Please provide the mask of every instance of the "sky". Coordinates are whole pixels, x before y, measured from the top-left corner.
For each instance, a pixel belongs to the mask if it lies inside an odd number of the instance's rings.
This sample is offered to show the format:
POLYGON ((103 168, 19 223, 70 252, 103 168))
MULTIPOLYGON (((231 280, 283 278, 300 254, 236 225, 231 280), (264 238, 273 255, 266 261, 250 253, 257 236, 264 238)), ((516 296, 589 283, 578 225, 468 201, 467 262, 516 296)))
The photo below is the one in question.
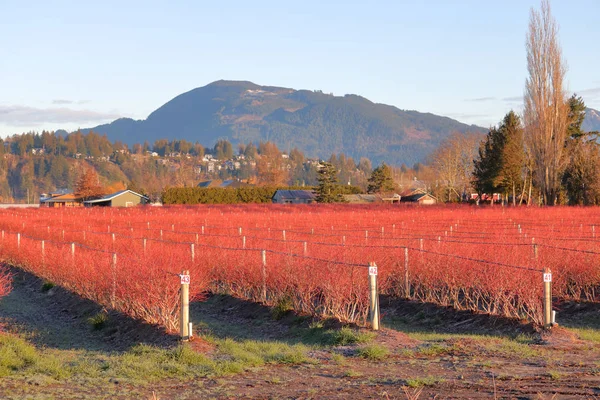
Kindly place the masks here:
MULTIPOLYGON (((357 94, 377 103, 389 104, 402 109, 429 112, 486 127, 497 124, 510 109, 520 112, 527 73, 525 43, 531 7, 539 8, 540 0, 437 0, 353 1, 305 0, 301 2, 273 1, 176 1, 131 0, 75 1, 26 1, 0 0, 0 136, 35 131, 92 127, 122 117, 142 119, 175 96, 219 79, 252 81, 256 84, 323 91, 337 95, 357 94)), ((600 109, 600 53, 595 46, 600 42, 599 0, 551 0, 552 12, 560 27, 559 38, 568 68, 566 79, 568 90, 580 94, 589 107, 600 109)))

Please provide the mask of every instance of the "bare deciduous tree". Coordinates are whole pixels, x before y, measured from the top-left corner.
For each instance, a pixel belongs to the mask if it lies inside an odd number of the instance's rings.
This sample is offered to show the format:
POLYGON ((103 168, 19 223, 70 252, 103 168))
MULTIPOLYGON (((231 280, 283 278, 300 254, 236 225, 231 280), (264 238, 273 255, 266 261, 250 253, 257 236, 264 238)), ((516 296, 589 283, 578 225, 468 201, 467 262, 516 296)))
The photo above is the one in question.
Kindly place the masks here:
POLYGON ((477 156, 477 150, 484 136, 477 133, 452 133, 430 156, 430 164, 435 171, 438 178, 447 191, 448 201, 461 200, 463 194, 467 194, 471 189, 471 178, 473 170, 473 161, 477 156))
POLYGON ((560 188, 562 173, 565 167, 565 158, 563 154, 568 125, 569 107, 565 90, 563 84, 566 68, 557 36, 558 28, 556 23, 552 16, 548 0, 542 0, 540 13, 532 9, 526 43, 528 68, 529 76, 526 82, 524 101, 524 119, 527 144, 530 150, 534 163, 534 174, 535 180, 542 194, 545 205, 555 205, 560 188))

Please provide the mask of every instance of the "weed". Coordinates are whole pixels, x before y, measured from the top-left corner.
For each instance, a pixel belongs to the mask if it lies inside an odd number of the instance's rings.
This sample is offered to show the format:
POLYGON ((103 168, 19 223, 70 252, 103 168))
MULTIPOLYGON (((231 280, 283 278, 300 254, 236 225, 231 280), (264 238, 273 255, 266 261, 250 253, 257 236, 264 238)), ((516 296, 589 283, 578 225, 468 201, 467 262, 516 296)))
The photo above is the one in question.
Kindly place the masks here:
POLYGON ((342 355, 337 353, 333 353, 331 357, 332 360, 335 364, 340 365, 345 365, 347 361, 346 357, 345 357, 342 355))
POLYGON ((446 380, 445 379, 432 376, 426 376, 428 377, 407 379, 406 383, 408 387, 414 388, 418 388, 426 386, 432 386, 437 384, 442 383, 446 380))
POLYGON ((367 343, 371 341, 375 336, 375 334, 371 332, 360 332, 352 329, 348 327, 342 327, 340 330, 334 331, 332 337, 334 345, 338 345, 343 346, 351 344, 358 344, 367 343))
POLYGON ((41 289, 42 292, 47 292, 54 287, 55 287, 55 284, 49 281, 45 281, 42 286, 41 289))
POLYGON ((359 372, 351 369, 348 370, 344 372, 344 377, 352 378, 361 377, 362 375, 363 374, 359 372))
POLYGON ((279 320, 286 316, 289 312, 293 310, 292 301, 287 297, 282 297, 277 301, 276 305, 272 308, 271 313, 273 319, 279 320))
POLYGON ((105 312, 100 312, 89 318, 88 319, 88 323, 92 326, 94 330, 99 330, 103 329, 108 321, 108 314, 105 312))
POLYGON ((382 360, 386 358, 389 352, 388 352, 387 348, 377 344, 365 346, 358 350, 358 355, 363 358, 373 361, 378 361, 382 360))

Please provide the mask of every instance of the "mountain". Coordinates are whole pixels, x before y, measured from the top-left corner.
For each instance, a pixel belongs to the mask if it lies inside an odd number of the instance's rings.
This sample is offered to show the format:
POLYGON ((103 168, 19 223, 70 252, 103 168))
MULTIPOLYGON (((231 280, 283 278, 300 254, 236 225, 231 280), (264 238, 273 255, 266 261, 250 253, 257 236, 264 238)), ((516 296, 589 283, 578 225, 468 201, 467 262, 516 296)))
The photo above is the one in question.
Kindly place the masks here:
POLYGON ((594 110, 596 109, 586 108, 584 121, 581 128, 585 131, 600 131, 600 111, 594 110))
POLYGON ((109 124, 90 129, 97 133, 106 134, 110 140, 120 140, 128 144, 148 142, 152 144, 157 139, 183 139, 211 146, 219 139, 228 139, 234 144, 251 142, 272 141, 285 151, 297 147, 310 157, 328 158, 332 153, 344 153, 358 160, 362 156, 370 158, 375 165, 383 161, 393 165, 420 163, 452 132, 486 132, 484 128, 464 124, 452 119, 428 113, 402 110, 392 106, 374 103, 357 95, 334 96, 320 91, 297 90, 279 87, 261 86, 245 81, 225 81, 221 80, 179 95, 150 114, 146 120, 119 119, 109 124))

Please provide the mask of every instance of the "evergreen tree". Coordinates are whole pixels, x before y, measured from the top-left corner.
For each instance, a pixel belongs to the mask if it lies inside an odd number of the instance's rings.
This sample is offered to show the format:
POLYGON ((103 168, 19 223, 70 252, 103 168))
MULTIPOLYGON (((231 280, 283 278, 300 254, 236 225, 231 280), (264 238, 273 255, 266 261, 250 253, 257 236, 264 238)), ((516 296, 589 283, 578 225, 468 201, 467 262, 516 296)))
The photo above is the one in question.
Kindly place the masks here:
POLYGON ((389 192, 395 190, 395 186, 392 174, 392 170, 389 166, 383 163, 373 171, 368 181, 367 193, 389 192))
POLYGON ((511 110, 504 118, 499 126, 491 128, 485 140, 480 147, 478 157, 474 162, 473 185, 480 197, 483 193, 491 194, 498 192, 512 193, 513 205, 516 205, 517 190, 523 186, 523 172, 525 160, 523 137, 523 130, 520 117, 511 110))
POLYGON ((336 191, 337 181, 337 171, 333 164, 326 162, 322 162, 318 171, 318 177, 317 175, 318 185, 316 190, 317 194, 317 202, 323 203, 344 202, 343 196, 336 191))

